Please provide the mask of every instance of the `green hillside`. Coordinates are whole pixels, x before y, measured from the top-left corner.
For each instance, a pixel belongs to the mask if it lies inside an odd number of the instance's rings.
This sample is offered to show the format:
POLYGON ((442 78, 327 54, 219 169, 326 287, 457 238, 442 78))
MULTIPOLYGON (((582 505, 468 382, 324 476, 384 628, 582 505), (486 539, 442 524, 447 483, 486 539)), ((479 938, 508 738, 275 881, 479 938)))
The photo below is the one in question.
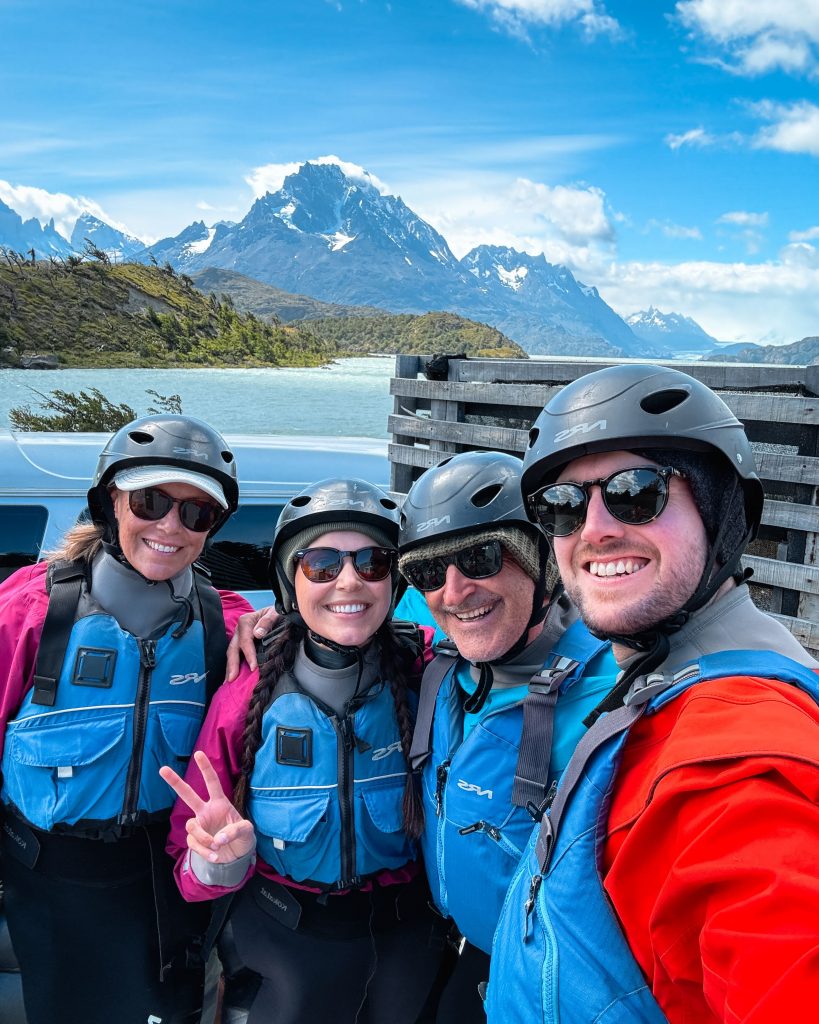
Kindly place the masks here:
POLYGON ((495 328, 448 312, 431 312, 423 315, 401 314, 386 314, 374 316, 334 317, 301 321, 301 326, 325 340, 336 345, 347 354, 368 352, 414 354, 451 353, 463 352, 474 357, 528 358, 526 352, 495 328))
POLYGON ((338 353, 334 343, 296 326, 274 324, 237 310, 229 296, 204 295, 187 275, 179 275, 171 268, 128 263, 113 265, 104 258, 28 262, 12 252, 0 255, 0 365, 17 366, 26 354, 56 355, 64 367, 314 366, 330 362, 338 353))
POLYGON ((271 319, 286 323, 296 320, 308 320, 341 316, 346 317, 380 315, 385 311, 370 306, 347 306, 323 301, 304 295, 288 292, 233 271, 219 268, 208 268, 190 275, 196 286, 204 292, 230 295, 236 308, 242 312, 249 312, 260 318, 271 319))

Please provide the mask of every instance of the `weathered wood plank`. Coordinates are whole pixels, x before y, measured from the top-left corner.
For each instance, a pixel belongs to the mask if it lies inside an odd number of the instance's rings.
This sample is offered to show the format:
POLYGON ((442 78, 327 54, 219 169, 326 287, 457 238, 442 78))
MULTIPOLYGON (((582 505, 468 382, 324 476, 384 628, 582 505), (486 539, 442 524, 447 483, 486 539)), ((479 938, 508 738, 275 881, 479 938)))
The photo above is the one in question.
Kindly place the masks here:
POLYGON ((804 619, 774 614, 771 616, 786 626, 799 642, 809 650, 816 657, 819 652, 819 623, 804 619))
POLYGON ((814 486, 819 485, 819 458, 797 455, 785 455, 778 453, 756 450, 754 454, 758 474, 763 480, 782 481, 805 484, 814 486))
POLYGON ((753 583, 777 587, 814 594, 819 594, 819 566, 806 566, 788 562, 782 562, 750 555, 744 555, 742 564, 754 570, 753 583))
MULTIPOLYGON (((506 406, 541 408, 559 391, 562 385, 552 386, 537 384, 500 384, 472 383, 393 378, 390 382, 390 393, 395 396, 433 401, 442 400, 476 405, 487 404, 506 406)), ((787 423, 802 425, 819 425, 819 399, 775 394, 752 394, 725 392, 720 395, 737 417, 744 422, 787 423)))
POLYGON ((793 529, 808 532, 819 532, 819 507, 767 499, 764 506, 762 518, 763 524, 788 529, 793 529))
MULTIPOLYGON (((616 361, 601 359, 549 358, 543 359, 515 360, 455 360, 450 363, 449 375, 451 380, 463 381, 506 382, 567 382, 587 373, 612 365, 619 365, 616 361)), ((695 377, 716 390, 749 389, 768 391, 784 388, 798 389, 806 383, 806 368, 802 366, 786 366, 759 364, 728 364, 698 362, 686 363, 674 361, 665 362, 646 360, 646 362, 671 366, 695 377)))
POLYGON ((528 437, 528 431, 509 428, 469 423, 455 423, 429 418, 416 418, 405 416, 389 416, 388 421, 388 431, 393 434, 416 438, 430 443, 435 442, 477 448, 516 451, 522 454, 525 449, 528 437))
MULTIPOLYGON (((428 418, 417 418, 409 416, 389 416, 388 431, 395 435, 414 438, 429 442, 433 439, 469 447, 514 451, 522 454, 525 450, 528 438, 528 431, 480 424, 454 423, 428 418)), ((801 483, 814 486, 819 485, 819 458, 758 451, 755 454, 759 476, 766 480, 801 483)))
MULTIPOLYGON (((445 453, 427 448, 415 447, 409 447, 393 444, 388 444, 388 456, 391 462, 401 466, 426 469, 438 464, 445 453)), ((392 488, 400 491, 402 488, 392 488)))

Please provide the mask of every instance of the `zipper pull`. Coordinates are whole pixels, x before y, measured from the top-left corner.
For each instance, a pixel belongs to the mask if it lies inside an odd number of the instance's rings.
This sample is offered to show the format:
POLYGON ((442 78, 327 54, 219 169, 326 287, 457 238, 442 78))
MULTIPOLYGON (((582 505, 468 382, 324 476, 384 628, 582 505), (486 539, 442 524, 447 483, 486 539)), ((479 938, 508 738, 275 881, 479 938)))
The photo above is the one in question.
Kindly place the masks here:
POLYGON ((156 666, 156 649, 157 645, 156 641, 150 640, 142 640, 139 644, 141 665, 148 669, 154 669, 156 666))
POLYGON ((501 834, 500 830, 496 827, 492 825, 487 825, 484 823, 487 834, 496 842, 500 842, 501 838, 501 834))
POLYGON ((524 942, 528 940, 530 932, 530 920, 535 904, 542 880, 542 875, 538 874, 532 877, 528 897, 525 906, 525 915, 523 939, 524 942))
POLYGON ((355 736, 353 724, 351 718, 345 716, 340 721, 340 727, 343 741, 344 749, 348 751, 352 750, 359 742, 355 736))
POLYGON ((483 820, 481 820, 458 830, 459 834, 463 836, 475 833, 481 831, 485 828, 486 824, 483 820))
POLYGON ((436 790, 435 794, 436 816, 440 817, 442 806, 443 792, 446 785, 450 761, 446 760, 438 765, 436 772, 436 790))

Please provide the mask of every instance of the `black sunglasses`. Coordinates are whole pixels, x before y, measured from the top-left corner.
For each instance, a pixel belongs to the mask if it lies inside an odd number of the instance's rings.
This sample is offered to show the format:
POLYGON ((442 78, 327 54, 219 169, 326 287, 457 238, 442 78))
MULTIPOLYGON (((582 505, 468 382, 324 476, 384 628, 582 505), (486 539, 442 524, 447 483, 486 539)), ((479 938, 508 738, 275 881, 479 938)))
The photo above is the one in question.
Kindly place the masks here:
POLYGON ((499 573, 503 565, 502 546, 498 540, 492 540, 476 544, 455 553, 423 559, 409 563, 403 571, 410 584, 422 592, 429 592, 442 588, 446 580, 447 567, 453 563, 464 576, 473 579, 482 579, 491 577, 499 573))
POLYGON ((683 473, 672 467, 639 467, 631 469, 620 470, 605 478, 580 483, 562 482, 549 485, 533 493, 527 500, 529 510, 548 536, 559 537, 569 536, 580 528, 585 520, 592 487, 599 486, 605 508, 619 522, 629 525, 645 525, 660 516, 668 502, 670 477, 686 478, 683 473))
POLYGON ((206 499, 191 498, 175 499, 157 487, 145 487, 128 492, 129 510, 138 518, 145 521, 159 521, 169 513, 174 505, 178 505, 178 514, 181 524, 187 529, 193 532, 204 533, 212 529, 224 515, 224 509, 206 499))
POLYGON ((315 547, 297 551, 293 557, 300 563, 303 574, 312 583, 324 583, 336 579, 341 572, 344 558, 350 556, 356 574, 365 582, 378 582, 387 578, 394 567, 397 553, 394 549, 372 546, 353 551, 343 551, 329 547, 315 547))

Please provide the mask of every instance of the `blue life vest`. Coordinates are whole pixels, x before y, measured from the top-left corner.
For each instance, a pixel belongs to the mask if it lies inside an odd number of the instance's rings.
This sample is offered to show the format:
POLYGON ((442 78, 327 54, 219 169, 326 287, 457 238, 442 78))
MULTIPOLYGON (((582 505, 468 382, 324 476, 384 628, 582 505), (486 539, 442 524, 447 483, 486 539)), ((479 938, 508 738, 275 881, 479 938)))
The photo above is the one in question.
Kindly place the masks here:
POLYGON ((45 706, 35 702, 36 688, 27 693, 15 718, 7 726, 2 764, 3 783, 0 798, 37 828, 91 834, 166 816, 176 797, 157 772, 164 763, 183 774, 199 731, 207 704, 203 624, 196 619, 178 640, 171 633, 180 625, 174 622, 159 639, 141 640, 123 630, 108 613, 94 612, 77 620, 72 627, 52 702, 45 706))
POLYGON ((323 708, 285 676, 263 716, 262 737, 250 781, 248 813, 256 828, 258 852, 275 871, 298 882, 313 883, 328 889, 353 887, 378 870, 401 867, 416 856, 413 845, 404 832, 402 807, 407 772, 391 690, 379 681, 341 717, 323 708))
POLYGON ((599 871, 606 829, 600 827, 629 732, 643 714, 653 714, 696 683, 732 676, 771 678, 795 684, 819 701, 819 675, 777 652, 733 650, 706 655, 671 676, 659 672, 637 679, 643 688, 632 690, 625 705, 601 717, 582 739, 562 779, 555 798, 534 835, 508 889, 494 941, 486 1006, 489 1024, 665 1024, 666 1018, 656 1001, 630 949, 604 888, 599 871))
MULTIPOLYGON (((531 809, 517 805, 514 794, 527 702, 538 698, 530 692, 526 699, 487 714, 464 739, 463 692, 457 684, 458 659, 454 659, 452 667, 440 686, 433 716, 430 757, 423 764, 422 779, 425 819, 422 847, 433 899, 443 915, 452 917, 462 935, 471 943, 488 953, 508 885, 536 822, 531 809)), ((578 619, 558 638, 548 660, 569 659, 573 666, 558 687, 561 694, 578 685, 589 662, 609 644, 593 637, 578 619)), ((547 783, 545 773, 541 783, 541 800, 547 783)), ((544 761, 548 771, 549 751, 545 750, 544 761)))

